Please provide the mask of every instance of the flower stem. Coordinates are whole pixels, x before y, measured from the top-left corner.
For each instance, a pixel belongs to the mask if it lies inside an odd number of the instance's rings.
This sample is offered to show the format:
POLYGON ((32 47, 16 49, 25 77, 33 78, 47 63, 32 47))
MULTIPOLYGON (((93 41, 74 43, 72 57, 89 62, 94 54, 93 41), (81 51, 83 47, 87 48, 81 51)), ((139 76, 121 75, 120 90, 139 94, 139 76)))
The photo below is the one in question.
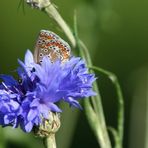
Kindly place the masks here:
POLYGON ((73 47, 77 46, 76 45, 76 41, 70 28, 61 16, 55 7, 55 5, 51 4, 49 5, 45 8, 45 12, 54 20, 55 20, 55 21, 60 27, 64 32, 66 36, 67 36, 73 47))
MULTIPOLYGON (((98 94, 96 95, 98 96, 90 97, 90 101, 89 99, 85 99, 84 101, 85 105, 85 110, 88 120, 89 123, 97 138, 98 142, 99 143, 101 148, 111 148, 111 144, 107 130, 104 113, 102 104, 101 97, 97 83, 98 82, 94 82, 93 89, 94 87, 94 91, 98 94), (93 107, 91 106, 93 105, 93 107), (92 102, 92 105, 91 104, 92 102)), ((79 39, 77 25, 77 19, 75 14, 74 19, 74 29, 77 46, 80 52, 80 54, 86 61, 88 65, 92 65, 91 57, 90 56, 89 51, 83 42, 79 39)), ((93 73, 92 69, 91 72, 93 73)))
POLYGON ((49 136, 44 139, 44 142, 45 148, 56 148, 56 145, 55 134, 50 134, 49 136))
POLYGON ((113 73, 98 67, 94 66, 90 66, 91 69, 96 70, 99 72, 103 73, 104 74, 107 76, 108 76, 108 77, 114 85, 117 93, 118 105, 118 119, 117 123, 118 125, 117 130, 117 134, 116 134, 118 137, 116 141, 116 143, 115 143, 117 148, 121 148, 122 146, 123 141, 124 129, 124 99, 122 93, 122 92, 118 79, 114 73, 113 75, 113 73))
MULTIPOLYGON (((91 108, 91 103, 86 101, 90 101, 89 100, 85 100, 85 106, 87 117, 92 128, 96 133, 97 138, 101 148, 110 148, 112 147, 111 144, 109 136, 107 130, 103 108, 100 94, 98 87, 97 82, 94 82, 94 90, 97 94, 98 95, 90 98, 92 99, 90 99, 92 102, 94 109, 95 112, 93 113, 93 109, 91 109, 92 107, 91 108), (90 117, 94 114, 95 118, 96 119, 94 119, 90 117)), ((83 43, 84 42, 80 41, 80 44, 82 48, 82 52, 84 52, 81 54, 85 55, 85 59, 87 60, 87 64, 92 66, 92 62, 87 48, 83 43)))

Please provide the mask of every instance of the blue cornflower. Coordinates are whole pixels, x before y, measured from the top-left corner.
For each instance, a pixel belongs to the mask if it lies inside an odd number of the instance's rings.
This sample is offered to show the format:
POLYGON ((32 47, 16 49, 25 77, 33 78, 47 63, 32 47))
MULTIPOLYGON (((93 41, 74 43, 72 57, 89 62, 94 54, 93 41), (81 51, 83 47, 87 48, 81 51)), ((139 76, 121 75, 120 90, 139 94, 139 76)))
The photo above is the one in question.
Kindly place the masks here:
POLYGON ((1 75, 2 81, 0 85, 0 124, 4 126, 8 126, 9 125, 14 127, 18 127, 18 125, 26 132, 30 132, 34 126, 39 126, 42 122, 42 118, 49 119, 49 111, 54 112, 61 112, 61 109, 55 104, 60 101, 64 101, 70 104, 70 106, 81 108, 80 103, 79 105, 78 99, 95 95, 92 89, 92 84, 95 80, 94 74, 89 74, 85 62, 81 58, 71 57, 68 61, 63 63, 62 61, 58 60, 52 63, 49 58, 45 56, 40 64, 35 63, 32 53, 28 50, 26 53, 24 62, 18 60, 20 66, 17 70, 19 80, 15 80, 12 76, 5 75, 1 75))

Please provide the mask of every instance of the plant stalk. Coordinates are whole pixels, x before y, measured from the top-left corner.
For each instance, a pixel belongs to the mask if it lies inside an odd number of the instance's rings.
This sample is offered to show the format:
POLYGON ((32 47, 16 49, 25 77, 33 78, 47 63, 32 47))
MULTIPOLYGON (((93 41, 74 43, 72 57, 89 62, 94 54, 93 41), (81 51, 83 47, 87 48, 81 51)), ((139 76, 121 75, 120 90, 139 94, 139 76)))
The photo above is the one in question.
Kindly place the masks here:
MULTIPOLYGON (((117 134, 113 134, 117 136, 114 137, 118 136, 116 139, 115 137, 116 141, 116 148, 121 148, 123 143, 124 127, 124 100, 122 92, 118 79, 114 73, 113 75, 113 73, 103 69, 95 66, 91 66, 90 68, 98 71, 99 72, 100 72, 106 75, 111 80, 115 87, 117 93, 118 105, 118 117, 117 126, 118 124, 117 130, 117 134)), ((115 132, 116 131, 112 132, 115 133, 115 132)))
MULTIPOLYGON (((89 122, 93 130, 96 131, 96 135, 98 139, 99 145, 100 143, 101 148, 110 148, 112 147, 111 144, 109 136, 107 130, 107 128, 105 120, 104 112, 103 110, 101 98, 99 90, 97 83, 98 82, 94 82, 94 90, 97 94, 98 95, 90 98, 92 99, 90 99, 92 102, 94 109, 95 112, 93 113, 93 108, 92 110, 89 108, 92 108, 90 102, 86 104, 87 100, 85 100, 85 107, 87 116, 89 120, 89 122), (90 117, 94 114, 95 118, 96 119, 94 119, 90 117), (87 107, 88 106, 90 107, 87 107)), ((92 62, 89 54, 88 51, 87 47, 81 42, 80 43, 80 44, 82 48, 83 55, 85 55, 85 59, 87 60, 87 64, 90 65, 92 65, 92 62)))
POLYGON ((54 133, 52 134, 51 134, 47 137, 44 139, 44 142, 45 148, 56 148, 56 144, 55 135, 54 133))
POLYGON ((71 44, 74 48, 76 46, 76 42, 75 37, 74 37, 72 32, 70 28, 59 13, 55 7, 55 5, 51 4, 49 5, 45 8, 45 12, 57 23, 64 32, 67 37, 71 43, 71 44))
MULTIPOLYGON (((111 144, 107 130, 105 119, 105 117, 102 104, 101 97, 98 86, 96 80, 93 85, 93 90, 98 94, 95 96, 90 97, 90 101, 89 99, 86 99, 84 100, 85 104, 85 110, 88 120, 89 123, 97 138, 99 145, 100 143, 101 148, 111 148, 111 144), (92 106, 91 104, 92 102, 92 106)), ((79 38, 78 34, 77 23, 77 19, 75 14, 74 19, 74 27, 75 37, 77 45, 77 49, 78 48, 80 52, 79 54, 86 60, 88 66, 89 65, 93 65, 91 59, 88 48, 85 45, 79 38)), ((92 71, 91 69, 90 72, 94 73, 93 69, 92 71)))

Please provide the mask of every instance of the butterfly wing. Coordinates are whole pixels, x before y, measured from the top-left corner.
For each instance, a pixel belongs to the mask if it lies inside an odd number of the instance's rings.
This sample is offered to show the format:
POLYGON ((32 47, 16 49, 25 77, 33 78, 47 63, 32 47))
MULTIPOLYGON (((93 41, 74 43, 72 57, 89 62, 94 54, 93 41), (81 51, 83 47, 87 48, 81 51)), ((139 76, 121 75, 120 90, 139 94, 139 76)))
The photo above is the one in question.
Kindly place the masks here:
POLYGON ((48 56, 52 62, 53 62, 58 59, 60 59, 62 61, 68 60, 70 57, 70 51, 71 51, 70 47, 67 42, 66 42, 57 35, 54 33, 50 31, 45 30, 41 30, 35 46, 34 58, 36 63, 41 63, 44 56, 48 56))

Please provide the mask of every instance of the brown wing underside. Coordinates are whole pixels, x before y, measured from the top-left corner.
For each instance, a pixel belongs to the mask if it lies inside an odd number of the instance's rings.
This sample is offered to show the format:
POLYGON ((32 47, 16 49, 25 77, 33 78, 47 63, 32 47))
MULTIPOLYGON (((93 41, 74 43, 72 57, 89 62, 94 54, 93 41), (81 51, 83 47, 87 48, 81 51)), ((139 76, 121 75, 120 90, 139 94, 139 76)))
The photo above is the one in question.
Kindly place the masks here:
POLYGON ((62 39, 59 36, 52 32, 44 30, 41 30, 41 31, 37 40, 35 47, 34 58, 36 63, 38 63, 42 62, 42 60, 44 56, 48 56, 52 62, 53 62, 58 59, 61 59, 63 61, 68 60, 70 57, 70 50, 71 50, 69 45, 62 39))

